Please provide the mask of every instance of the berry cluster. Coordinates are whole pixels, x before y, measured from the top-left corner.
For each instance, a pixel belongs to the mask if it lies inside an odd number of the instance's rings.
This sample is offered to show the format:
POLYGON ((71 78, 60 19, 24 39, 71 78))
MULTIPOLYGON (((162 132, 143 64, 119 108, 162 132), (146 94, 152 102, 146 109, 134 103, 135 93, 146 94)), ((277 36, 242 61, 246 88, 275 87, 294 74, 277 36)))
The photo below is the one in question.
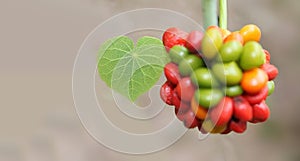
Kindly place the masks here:
POLYGON ((270 114, 269 108, 265 102, 267 96, 272 94, 275 87, 273 79, 278 75, 278 70, 274 65, 270 64, 270 55, 268 51, 263 49, 259 43, 261 36, 260 29, 255 25, 247 25, 238 31, 232 32, 213 26, 209 27, 205 33, 198 31, 194 31, 187 33, 177 28, 170 28, 165 31, 163 35, 163 43, 170 56, 171 62, 165 66, 164 71, 167 81, 162 85, 160 93, 162 99, 166 104, 175 106, 175 113, 178 119, 182 121, 187 128, 193 128, 197 127, 203 133, 217 133, 226 134, 231 132, 242 133, 247 129, 247 122, 256 123, 263 122, 267 120, 270 114))

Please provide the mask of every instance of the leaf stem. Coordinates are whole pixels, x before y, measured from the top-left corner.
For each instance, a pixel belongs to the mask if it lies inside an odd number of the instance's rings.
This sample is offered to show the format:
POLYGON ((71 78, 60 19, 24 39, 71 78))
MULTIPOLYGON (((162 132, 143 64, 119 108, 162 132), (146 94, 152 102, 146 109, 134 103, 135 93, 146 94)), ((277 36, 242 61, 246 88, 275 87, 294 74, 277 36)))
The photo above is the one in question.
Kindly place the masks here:
POLYGON ((220 0, 219 3, 220 14, 220 18, 219 25, 221 29, 227 29, 227 0, 220 0))
POLYGON ((208 27, 213 25, 216 26, 218 25, 217 14, 217 0, 202 0, 202 7, 203 19, 205 30, 208 27))

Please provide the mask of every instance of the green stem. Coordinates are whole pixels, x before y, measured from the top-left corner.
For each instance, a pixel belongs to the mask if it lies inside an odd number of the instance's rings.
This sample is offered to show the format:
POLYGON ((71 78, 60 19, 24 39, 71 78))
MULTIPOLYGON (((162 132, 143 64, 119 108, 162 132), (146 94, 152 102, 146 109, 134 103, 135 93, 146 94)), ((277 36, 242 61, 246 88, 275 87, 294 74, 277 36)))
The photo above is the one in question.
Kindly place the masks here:
POLYGON ((205 29, 207 29, 207 27, 212 26, 216 26, 218 25, 217 14, 217 0, 202 0, 202 6, 203 20, 205 29))
POLYGON ((220 28, 225 29, 227 29, 227 0, 220 0, 219 3, 220 15, 220 19, 219 24, 220 28))

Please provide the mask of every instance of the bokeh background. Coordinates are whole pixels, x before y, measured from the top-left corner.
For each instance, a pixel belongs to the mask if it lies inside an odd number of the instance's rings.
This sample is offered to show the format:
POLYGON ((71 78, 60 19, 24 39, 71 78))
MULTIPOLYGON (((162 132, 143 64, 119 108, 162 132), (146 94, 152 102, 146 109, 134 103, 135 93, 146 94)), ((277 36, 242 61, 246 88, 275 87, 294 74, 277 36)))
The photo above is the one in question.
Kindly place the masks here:
POLYGON ((187 1, 177 0, 47 0, 0 0, 0 141, 0 161, 104 161, 117 160, 126 161, 137 160, 142 161, 163 160, 178 161, 182 160, 229 161, 300 161, 300 142, 298 137, 300 133, 300 107, 300 87, 299 83, 300 61, 300 37, 300 0, 250 0, 229 0, 229 30, 236 30, 249 23, 258 24, 263 32, 262 43, 271 53, 273 63, 279 67, 280 74, 276 81, 276 92, 267 100, 271 107, 271 117, 266 123, 257 125, 249 125, 246 133, 241 135, 233 134, 226 136, 211 136, 203 141, 197 140, 197 130, 191 130, 172 146, 160 152, 144 155, 128 155, 109 150, 92 139, 82 126, 74 108, 72 97, 72 74, 73 64, 79 48, 84 39, 96 26, 112 16, 125 11, 142 8, 164 8, 180 12, 201 23, 201 0, 191 0, 187 1))

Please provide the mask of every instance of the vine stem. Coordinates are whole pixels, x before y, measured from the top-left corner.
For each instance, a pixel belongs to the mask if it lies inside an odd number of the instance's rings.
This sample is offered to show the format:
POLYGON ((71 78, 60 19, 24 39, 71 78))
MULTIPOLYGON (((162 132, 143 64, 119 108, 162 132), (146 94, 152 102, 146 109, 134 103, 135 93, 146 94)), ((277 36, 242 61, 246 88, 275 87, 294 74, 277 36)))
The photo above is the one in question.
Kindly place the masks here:
POLYGON ((207 29, 207 27, 212 26, 216 26, 218 25, 217 12, 217 0, 202 0, 202 10, 203 16, 204 28, 207 29))
POLYGON ((219 25, 221 29, 227 29, 227 0, 220 0, 219 2, 220 16, 219 25))

